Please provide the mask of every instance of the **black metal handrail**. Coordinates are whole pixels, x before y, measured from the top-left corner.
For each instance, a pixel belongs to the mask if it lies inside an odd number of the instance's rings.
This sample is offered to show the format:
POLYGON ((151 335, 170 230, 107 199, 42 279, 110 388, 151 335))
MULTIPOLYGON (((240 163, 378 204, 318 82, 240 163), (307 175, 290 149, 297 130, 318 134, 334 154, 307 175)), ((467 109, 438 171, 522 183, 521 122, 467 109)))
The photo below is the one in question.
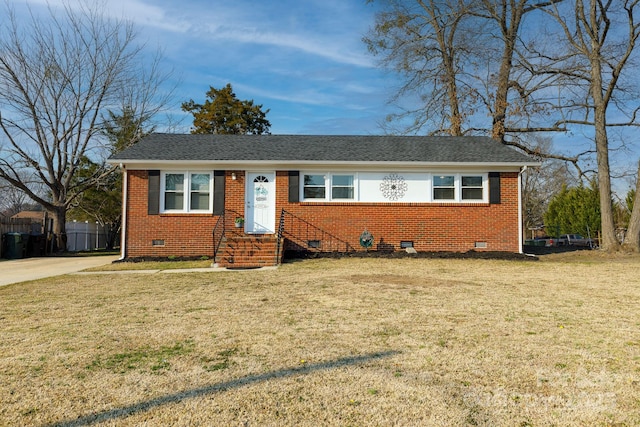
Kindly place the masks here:
POLYGON ((278 229, 277 234, 276 259, 276 265, 279 265, 281 261, 282 257, 280 256, 280 252, 281 248, 283 235, 284 231, 284 216, 286 212, 283 208, 281 212, 278 229))
POLYGON ((355 250, 351 244, 303 219, 282 208, 278 230, 278 240, 277 249, 279 255, 283 237, 285 237, 292 243, 303 251, 316 252, 351 252, 355 250), (312 246, 310 242, 318 242, 318 246, 312 246))
POLYGON ((223 212, 219 217, 213 229, 212 234, 214 251, 213 256, 213 264, 217 263, 217 256, 220 246, 225 234, 225 213, 223 212))

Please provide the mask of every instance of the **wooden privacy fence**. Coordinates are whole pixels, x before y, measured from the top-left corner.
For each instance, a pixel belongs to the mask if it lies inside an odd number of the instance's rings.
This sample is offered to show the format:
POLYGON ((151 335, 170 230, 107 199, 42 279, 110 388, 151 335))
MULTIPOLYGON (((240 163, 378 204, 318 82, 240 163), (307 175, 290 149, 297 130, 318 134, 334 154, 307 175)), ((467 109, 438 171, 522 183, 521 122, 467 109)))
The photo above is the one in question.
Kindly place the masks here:
MULTIPOLYGON (((12 232, 27 233, 32 233, 32 219, 28 218, 0 218, 0 235, 3 234, 12 232)), ((38 233, 41 233, 42 224, 34 224, 38 226, 38 233)))
POLYGON ((32 218, 8 218, 0 217, 0 259, 4 256, 5 247, 3 237, 7 233, 36 234, 43 234, 43 223, 34 222, 32 218))

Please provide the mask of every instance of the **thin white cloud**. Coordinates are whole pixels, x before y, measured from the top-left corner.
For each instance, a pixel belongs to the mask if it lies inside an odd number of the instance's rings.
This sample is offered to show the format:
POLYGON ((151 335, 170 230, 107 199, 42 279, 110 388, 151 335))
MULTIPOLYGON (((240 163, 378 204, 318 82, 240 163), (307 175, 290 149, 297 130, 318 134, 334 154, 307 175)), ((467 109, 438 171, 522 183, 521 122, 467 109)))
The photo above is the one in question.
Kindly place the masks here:
MULTIPOLYGON (((202 99, 209 85, 220 87, 230 82, 240 99, 250 99, 272 110, 273 129, 308 132, 311 128, 308 122, 331 123, 339 127, 354 117, 360 117, 361 124, 345 126, 348 132, 362 132, 373 126, 384 111, 385 85, 379 75, 373 58, 367 54, 361 36, 372 21, 372 14, 360 4, 338 0, 279 0, 275 2, 256 2, 252 0, 182 0, 178 3, 174 0, 22 0, 38 10, 47 5, 58 7, 66 3, 77 8, 83 3, 101 2, 109 17, 130 19, 136 25, 141 39, 151 41, 161 47, 167 63, 180 70, 184 77, 177 95, 181 100, 202 99)), ((183 127, 188 131, 189 118, 179 109, 172 113, 177 117, 185 117, 183 127)), ((330 132, 345 133, 337 128, 330 132)))
POLYGON ((231 82, 234 91, 240 99, 252 99, 258 104, 268 104, 265 100, 272 100, 281 101, 293 104, 300 104, 312 106, 333 106, 342 102, 343 98, 337 95, 324 92, 314 87, 310 87, 305 89, 292 92, 273 90, 268 90, 254 85, 250 85, 235 81, 231 78, 227 78, 218 76, 208 76, 206 81, 210 82, 215 87, 221 87, 231 82))
POLYGON ((345 51, 344 47, 344 43, 336 43, 331 38, 317 39, 312 39, 303 34, 285 33, 280 33, 248 28, 244 28, 220 26, 210 26, 208 32, 212 39, 225 40, 237 42, 268 45, 282 48, 299 50, 305 53, 325 58, 338 63, 358 66, 363 67, 372 67, 374 64, 370 57, 366 56, 362 53, 345 51))
POLYGON ((170 16, 167 11, 155 5, 136 0, 109 0, 108 4, 108 8, 111 13, 118 14, 138 24, 156 28, 177 33, 184 33, 189 29, 190 25, 187 21, 180 20, 174 16, 170 16))
MULTIPOLYGON (((139 25, 179 34, 190 34, 197 35, 202 43, 202 36, 212 40, 220 40, 246 44, 266 45, 286 49, 294 49, 307 54, 327 59, 337 63, 365 67, 373 67, 374 63, 369 55, 365 54, 359 39, 349 40, 339 34, 340 25, 347 25, 339 22, 326 23, 331 27, 322 32, 304 33, 304 24, 296 27, 303 29, 289 32, 274 30, 280 23, 278 19, 264 20, 262 16, 251 14, 251 8, 249 4, 238 3, 221 7, 205 7, 197 2, 183 2, 176 8, 175 4, 153 3, 141 0, 103 0, 105 11, 109 16, 128 19, 139 25)), ((73 7, 80 7, 84 0, 27 0, 27 4, 61 6, 66 3, 73 7)))
MULTIPOLYGON (((340 97, 313 89, 308 89, 301 91, 297 91, 293 93, 285 93, 278 91, 271 91, 242 84, 233 84, 234 88, 244 92, 253 94, 254 97, 258 99, 266 98, 275 100, 288 102, 294 104, 302 104, 316 106, 329 106, 338 104, 343 99, 340 97)), ((257 103, 263 103, 261 101, 257 103)))
POLYGON ((93 4, 84 0, 25 0, 25 4, 57 8, 61 8, 67 5, 73 9, 80 9, 83 4, 89 4, 93 6, 102 7, 106 15, 113 18, 126 19, 137 24, 158 28, 164 30, 175 32, 184 32, 189 27, 188 23, 179 21, 172 17, 168 16, 165 10, 155 5, 146 3, 138 0, 105 0, 99 1, 93 4))

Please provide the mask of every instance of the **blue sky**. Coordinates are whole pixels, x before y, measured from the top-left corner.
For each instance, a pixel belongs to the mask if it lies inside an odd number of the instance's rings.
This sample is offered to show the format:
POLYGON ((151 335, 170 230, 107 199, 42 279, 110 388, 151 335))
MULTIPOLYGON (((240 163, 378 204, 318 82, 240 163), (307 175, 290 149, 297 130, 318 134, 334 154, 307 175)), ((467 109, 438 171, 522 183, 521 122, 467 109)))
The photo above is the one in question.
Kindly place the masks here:
MULTIPOLYGON (((373 23, 375 8, 363 0, 283 0, 265 1, 235 0, 231 1, 181 0, 106 0, 107 13, 134 21, 139 32, 139 41, 146 41, 150 50, 161 49, 167 66, 172 68, 180 79, 176 94, 176 102, 191 100, 203 102, 209 86, 220 88, 231 82, 238 99, 251 99, 270 111, 267 116, 272 125, 271 132, 277 134, 382 134, 379 124, 392 109, 388 101, 398 81, 375 65, 376 59, 367 53, 362 37, 373 23)), ((180 130, 187 132, 192 121, 191 115, 177 111, 178 116, 184 116, 180 130)), ((32 8, 46 6, 46 0, 28 0, 32 8)), ((59 4, 61 0, 49 0, 49 4, 59 4)))
MULTIPOLYGON (((166 66, 175 72, 177 86, 173 116, 182 120, 179 126, 168 130, 178 132, 189 132, 193 117, 179 109, 180 103, 191 99, 202 103, 209 86, 220 88, 230 82, 239 99, 251 99, 270 111, 267 116, 273 134, 384 134, 381 124, 388 114, 399 111, 388 102, 401 83, 400 78, 378 67, 375 58, 367 52, 362 38, 373 24, 379 1, 369 4, 364 0, 226 0, 103 0, 107 11, 111 16, 133 20, 139 33, 139 41, 147 43, 148 51, 162 50, 166 66)), ((581 147, 590 145, 588 135, 581 135, 579 129, 569 134, 553 135, 556 149, 570 155, 581 147)), ((632 151, 612 152, 614 170, 635 170, 636 154, 632 151)), ((59 5, 64 0, 14 0, 15 5, 29 4, 36 12, 48 4, 59 5)), ((623 183, 630 184, 629 179, 623 179, 623 183)), ((73 4, 80 0, 68 0, 73 4)))

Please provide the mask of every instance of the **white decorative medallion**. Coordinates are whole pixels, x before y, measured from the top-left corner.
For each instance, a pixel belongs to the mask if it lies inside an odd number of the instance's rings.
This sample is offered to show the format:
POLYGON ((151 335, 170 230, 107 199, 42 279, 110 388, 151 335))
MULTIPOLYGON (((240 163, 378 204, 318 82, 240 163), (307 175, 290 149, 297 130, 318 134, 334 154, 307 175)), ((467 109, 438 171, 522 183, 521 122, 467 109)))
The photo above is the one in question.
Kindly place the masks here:
POLYGON ((385 198, 392 201, 396 201, 403 198, 407 192, 408 186, 404 178, 396 173, 392 173, 392 174, 385 176, 380 186, 380 190, 385 198))

